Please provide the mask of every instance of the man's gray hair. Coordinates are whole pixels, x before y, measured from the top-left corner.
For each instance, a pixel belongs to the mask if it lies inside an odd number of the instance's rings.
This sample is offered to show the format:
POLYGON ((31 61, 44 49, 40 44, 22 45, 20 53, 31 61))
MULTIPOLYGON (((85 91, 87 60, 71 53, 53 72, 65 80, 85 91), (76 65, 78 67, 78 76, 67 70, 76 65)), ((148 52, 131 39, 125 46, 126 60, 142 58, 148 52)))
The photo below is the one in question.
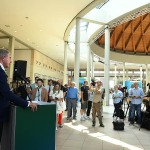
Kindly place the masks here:
POLYGON ((0 58, 3 57, 4 57, 8 56, 9 52, 7 49, 0 48, 0 58))

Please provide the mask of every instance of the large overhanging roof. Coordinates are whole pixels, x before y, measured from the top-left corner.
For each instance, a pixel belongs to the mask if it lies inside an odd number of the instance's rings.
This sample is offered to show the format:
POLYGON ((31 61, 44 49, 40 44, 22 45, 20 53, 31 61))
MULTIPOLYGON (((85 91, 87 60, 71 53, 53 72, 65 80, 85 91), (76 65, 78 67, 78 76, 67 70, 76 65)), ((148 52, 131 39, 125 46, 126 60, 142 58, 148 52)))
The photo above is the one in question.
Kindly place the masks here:
MULTIPOLYGON (((1 20, 0 25, 0 29, 3 33, 0 33, 0 47, 8 48, 8 40, 10 36, 14 36, 16 39, 15 45, 15 49, 20 50, 32 49, 36 49, 46 55, 50 57, 56 61, 62 64, 64 63, 64 41, 70 42, 73 46, 75 42, 75 30, 69 31, 74 28, 76 18, 78 17, 82 19, 81 30, 81 55, 82 58, 79 66, 85 69, 87 60, 85 57, 89 41, 97 40, 97 37, 99 37, 103 30, 105 24, 111 24, 113 29, 117 24, 116 20, 114 24, 113 22, 118 18, 122 18, 122 14, 126 16, 136 12, 142 8, 141 7, 149 9, 150 5, 150 0, 93 0, 62 0, 64 1, 56 0, 55 1, 49 0, 38 0, 38 4, 31 0, 22 1, 18 0, 1 0, 0 11, 0 16, 1 20), (134 9, 138 9, 137 11, 134 9)), ((74 68, 74 51, 68 51, 68 68, 74 68)))
MULTIPOLYGON (((150 13, 148 13, 135 19, 122 24, 112 29, 111 27, 110 46, 111 50, 113 51, 125 53, 132 54, 142 54, 149 55, 150 53, 150 13)), ((103 33, 102 37, 101 35, 97 41, 100 46, 104 47, 105 41, 105 36, 103 33)))

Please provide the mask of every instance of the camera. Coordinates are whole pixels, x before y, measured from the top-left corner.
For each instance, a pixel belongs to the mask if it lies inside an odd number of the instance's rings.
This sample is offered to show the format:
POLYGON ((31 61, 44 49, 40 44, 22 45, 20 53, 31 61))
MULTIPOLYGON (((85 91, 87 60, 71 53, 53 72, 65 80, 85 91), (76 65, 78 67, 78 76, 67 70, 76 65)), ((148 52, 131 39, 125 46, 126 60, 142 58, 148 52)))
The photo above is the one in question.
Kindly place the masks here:
POLYGON ((91 81, 92 86, 95 86, 95 82, 93 78, 91 81))
POLYGON ((147 85, 149 88, 150 90, 150 83, 147 84, 147 85))
POLYGON ((127 88, 127 86, 123 87, 124 90, 128 89, 127 88))
POLYGON ((128 96, 127 86, 124 86, 123 88, 123 92, 125 97, 129 97, 128 96))

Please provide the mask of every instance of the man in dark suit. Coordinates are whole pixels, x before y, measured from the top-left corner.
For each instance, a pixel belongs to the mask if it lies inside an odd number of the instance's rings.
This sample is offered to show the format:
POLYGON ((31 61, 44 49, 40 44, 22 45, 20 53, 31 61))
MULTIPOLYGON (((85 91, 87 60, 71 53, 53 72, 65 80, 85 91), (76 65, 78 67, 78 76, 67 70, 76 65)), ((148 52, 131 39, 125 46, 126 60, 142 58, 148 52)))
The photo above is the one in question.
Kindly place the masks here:
POLYGON ((27 101, 23 99, 12 93, 7 82, 7 76, 5 72, 5 68, 8 68, 10 65, 11 61, 11 57, 10 52, 4 49, 0 49, 0 142, 1 144, 1 139, 3 127, 3 123, 7 121, 9 119, 8 112, 9 114, 9 110, 10 102, 14 103, 16 105, 20 106, 24 108, 29 107, 31 107, 32 111, 36 110, 37 108, 37 104, 30 102, 27 101))

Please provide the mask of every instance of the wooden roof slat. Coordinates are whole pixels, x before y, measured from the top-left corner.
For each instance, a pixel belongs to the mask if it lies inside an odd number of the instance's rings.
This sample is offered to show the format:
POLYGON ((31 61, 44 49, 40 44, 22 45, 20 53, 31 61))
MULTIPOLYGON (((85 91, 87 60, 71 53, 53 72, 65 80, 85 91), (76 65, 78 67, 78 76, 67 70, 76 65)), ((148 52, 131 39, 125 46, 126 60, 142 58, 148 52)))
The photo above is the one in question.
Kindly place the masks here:
MULTIPOLYGON (((143 35, 141 36, 139 36, 139 38, 135 46, 135 52, 136 50, 137 49, 139 45, 141 40, 142 40, 143 35)), ((140 19, 140 22, 139 20, 141 27, 141 34, 143 31, 143 24, 142 19, 143 21, 143 15, 140 19)))
POLYGON ((150 38, 148 43, 149 43, 147 46, 147 51, 149 51, 150 47, 150 38))
POLYGON ((144 36, 142 36, 142 39, 145 52, 147 54, 148 51, 145 43, 144 36))
POLYGON ((126 23, 124 30, 126 30, 131 23, 132 21, 131 19, 130 21, 126 23))
POLYGON ((133 33, 132 21, 131 23, 131 31, 128 38, 127 39, 125 43, 125 50, 130 40, 133 33))
POLYGON ((116 47, 122 35, 123 31, 120 31, 120 32, 115 43, 114 48, 116 47))
POLYGON ((146 33, 150 27, 150 21, 144 30, 144 33, 146 33))

